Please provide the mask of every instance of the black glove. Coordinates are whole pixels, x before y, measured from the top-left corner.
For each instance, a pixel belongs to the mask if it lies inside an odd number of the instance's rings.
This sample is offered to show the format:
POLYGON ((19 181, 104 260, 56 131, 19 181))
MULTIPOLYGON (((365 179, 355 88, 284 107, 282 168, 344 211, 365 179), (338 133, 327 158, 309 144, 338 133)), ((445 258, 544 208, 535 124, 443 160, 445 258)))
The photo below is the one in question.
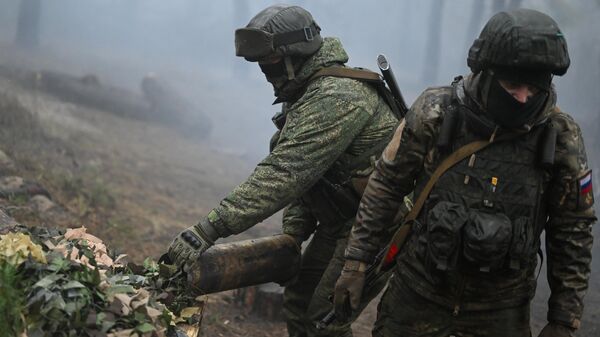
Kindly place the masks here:
POLYGON ((197 224, 179 233, 171 243, 167 253, 170 260, 176 265, 181 267, 188 261, 192 261, 196 259, 205 251, 214 244, 214 241, 218 239, 219 235, 209 220, 205 217, 197 224))
POLYGON ((550 322, 543 328, 538 337, 575 337, 575 329, 556 323, 550 322))
POLYGON ((352 260, 346 260, 340 276, 336 283, 334 291, 334 307, 336 318, 340 321, 348 321, 353 311, 359 308, 365 281, 365 277, 366 263, 352 260))

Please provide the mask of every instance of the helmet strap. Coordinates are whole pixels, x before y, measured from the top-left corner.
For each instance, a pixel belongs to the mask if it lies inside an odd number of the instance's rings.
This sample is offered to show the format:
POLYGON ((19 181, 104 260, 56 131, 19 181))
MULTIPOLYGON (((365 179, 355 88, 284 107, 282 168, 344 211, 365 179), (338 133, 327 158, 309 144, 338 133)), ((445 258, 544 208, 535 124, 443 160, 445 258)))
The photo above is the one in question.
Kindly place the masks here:
POLYGON ((487 109, 488 100, 488 96, 490 89, 492 80, 494 79, 494 74, 493 70, 489 69, 482 70, 481 75, 481 80, 483 81, 480 85, 479 93, 482 106, 485 109, 487 109))
POLYGON ((288 78, 288 80, 294 80, 295 78, 295 72, 292 61, 291 56, 287 55, 284 57, 284 61, 287 72, 288 78))

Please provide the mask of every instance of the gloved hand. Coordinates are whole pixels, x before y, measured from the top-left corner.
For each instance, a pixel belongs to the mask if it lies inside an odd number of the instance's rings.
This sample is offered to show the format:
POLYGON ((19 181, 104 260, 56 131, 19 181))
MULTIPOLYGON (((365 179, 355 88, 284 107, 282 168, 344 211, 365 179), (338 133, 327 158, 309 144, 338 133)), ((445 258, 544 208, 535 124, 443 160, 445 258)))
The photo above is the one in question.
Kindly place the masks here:
POLYGON ((218 239, 219 235, 207 217, 203 217, 199 223, 179 233, 172 242, 168 250, 168 256, 173 263, 181 268, 188 260, 194 260, 215 243, 213 242, 218 239))
POLYGON ((348 321, 353 311, 358 309, 362 295, 365 279, 366 263, 360 261, 346 260, 340 276, 337 281, 334 290, 334 306, 336 318, 341 321, 348 321))
POLYGON ((538 337, 575 337, 575 329, 556 323, 550 322, 543 328, 538 337))

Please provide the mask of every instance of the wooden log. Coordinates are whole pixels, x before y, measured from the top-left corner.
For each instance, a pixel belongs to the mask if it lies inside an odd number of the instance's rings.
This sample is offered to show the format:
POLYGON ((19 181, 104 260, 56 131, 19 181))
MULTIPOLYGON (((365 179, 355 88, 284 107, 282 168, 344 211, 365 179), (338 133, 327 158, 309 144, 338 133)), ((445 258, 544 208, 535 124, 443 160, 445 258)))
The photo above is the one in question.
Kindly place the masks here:
POLYGON ((0 66, 0 75, 16 81, 22 86, 40 91, 68 102, 98 109, 117 115, 135 119, 156 122, 173 127, 179 130, 185 135, 200 139, 207 138, 212 128, 212 124, 209 118, 200 110, 155 76, 146 76, 142 81, 140 87, 141 93, 102 83, 96 75, 90 74, 80 77, 58 72, 44 70, 35 72, 6 66, 0 66))
POLYGON ((189 291, 198 295, 207 294, 270 282, 284 282, 289 280, 297 274, 300 264, 300 249, 294 239, 288 235, 283 234, 262 238, 215 245, 199 256, 197 260, 184 267, 187 273, 189 291))

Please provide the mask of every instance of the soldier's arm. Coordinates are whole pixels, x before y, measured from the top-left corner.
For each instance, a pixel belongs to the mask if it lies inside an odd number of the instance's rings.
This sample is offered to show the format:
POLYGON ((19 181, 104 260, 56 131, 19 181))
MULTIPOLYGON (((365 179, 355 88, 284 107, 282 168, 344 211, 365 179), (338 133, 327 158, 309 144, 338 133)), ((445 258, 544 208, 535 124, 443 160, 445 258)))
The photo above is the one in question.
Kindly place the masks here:
POLYGON ((591 187, 591 171, 589 171, 582 137, 579 127, 568 115, 560 114, 554 124, 558 129, 559 133, 556 148, 555 168, 551 185, 549 203, 550 217, 545 229, 546 233, 547 275, 551 291, 549 302, 548 320, 575 328, 579 327, 583 306, 583 298, 588 286, 593 238, 592 233, 592 225, 596 220, 593 207, 593 193, 591 187))
MULTIPOLYGON (((279 141, 271 153, 257 166, 252 174, 226 197, 214 211, 220 219, 218 231, 221 237, 243 231, 268 217, 298 198, 310 188, 327 170, 351 143, 371 117, 371 113, 335 92, 335 88, 331 88, 334 80, 318 89, 308 90, 302 100, 288 112, 287 121, 281 133, 279 141)), ((361 94, 359 86, 353 96, 361 94)))
POLYGON ((283 233, 291 235, 295 237, 300 238, 304 241, 313 233, 317 225, 317 220, 313 215, 309 208, 299 200, 297 200, 285 208, 283 215, 283 233))
POLYGON ((352 229, 345 255, 347 259, 370 263, 390 238, 385 228, 390 225, 402 202, 404 197, 413 191, 416 177, 422 168, 426 156, 433 143, 436 132, 436 126, 439 122, 439 104, 436 111, 436 103, 434 97, 426 92, 417 99, 396 131, 392 139, 384 151, 382 158, 378 161, 361 200, 357 215, 357 221, 352 229))

